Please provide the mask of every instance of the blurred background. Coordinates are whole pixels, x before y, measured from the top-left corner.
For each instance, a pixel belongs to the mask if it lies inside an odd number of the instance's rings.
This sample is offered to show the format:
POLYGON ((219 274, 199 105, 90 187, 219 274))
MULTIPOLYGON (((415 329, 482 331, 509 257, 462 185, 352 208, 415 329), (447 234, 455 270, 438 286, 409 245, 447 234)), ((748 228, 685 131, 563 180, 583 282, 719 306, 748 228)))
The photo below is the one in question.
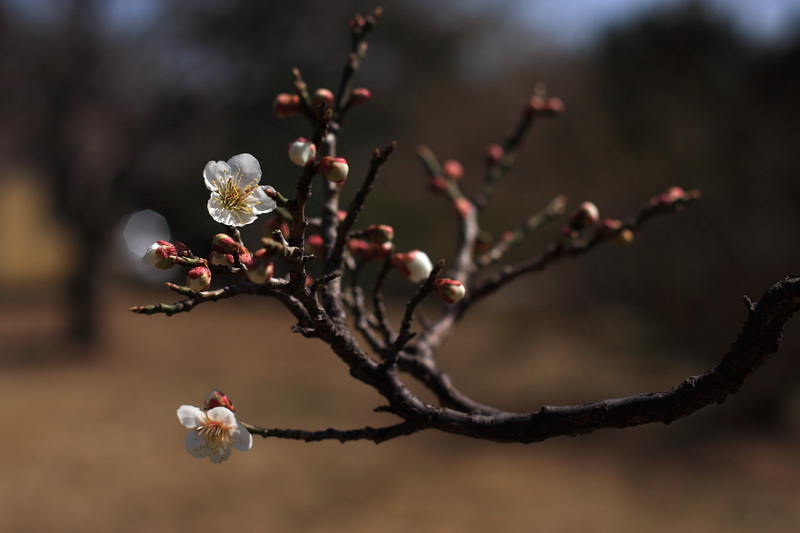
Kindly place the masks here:
MULTIPOLYGON (((257 441, 253 451, 218 467, 188 457, 174 410, 217 387, 231 395, 243 419, 260 425, 312 429, 389 423, 371 410, 381 399, 354 381, 324 347, 290 334, 291 319, 275 302, 240 298, 171 318, 132 316, 128 307, 175 299, 140 263, 141 252, 156 239, 180 240, 202 256, 219 228, 206 213, 207 192, 199 180, 205 163, 249 151, 261 161, 265 182, 290 196, 298 173, 284 152, 291 139, 311 133, 302 119, 278 120, 270 107, 276 93, 291 92, 291 67, 298 66, 310 87, 336 89, 349 43, 347 23, 355 12, 369 13, 377 4, 358 1, 249 2, 244 0, 0 0, 0 221, 5 243, 0 266, 0 387, 12 412, 0 437, 0 531, 208 531, 222 527, 282 531, 590 531, 646 530, 789 531, 799 527, 800 327, 790 322, 782 350, 737 396, 668 427, 645 427, 523 446, 482 443, 445 435, 418 435, 380 445, 257 441)), ((681 213, 652 220, 629 249, 603 247, 501 291, 464 321, 463 333, 444 346, 442 364, 463 391, 484 403, 520 411, 668 388, 714 364, 733 341, 746 316, 742 295, 758 298, 773 283, 798 271, 800 169, 800 4, 795 0, 606 0, 462 0, 443 3, 387 0, 356 85, 371 89, 373 100, 349 114, 338 148, 355 178, 365 173, 372 149, 396 140, 399 147, 383 171, 361 221, 394 225, 398 249, 423 248, 434 258, 451 256, 455 226, 445 201, 429 193, 415 150, 421 143, 466 167, 463 189, 471 193, 481 185, 484 147, 502 139, 539 81, 567 104, 561 117, 536 123, 483 220, 494 236, 520 223, 560 193, 574 206, 591 199, 605 216, 624 218, 670 185, 701 189, 703 197, 681 213)), ((519 247, 515 259, 536 253, 554 237, 556 224, 519 247)), ((407 283, 393 285, 399 305, 410 295, 407 283)), ((256 223, 245 236, 256 240, 264 228, 256 223)))

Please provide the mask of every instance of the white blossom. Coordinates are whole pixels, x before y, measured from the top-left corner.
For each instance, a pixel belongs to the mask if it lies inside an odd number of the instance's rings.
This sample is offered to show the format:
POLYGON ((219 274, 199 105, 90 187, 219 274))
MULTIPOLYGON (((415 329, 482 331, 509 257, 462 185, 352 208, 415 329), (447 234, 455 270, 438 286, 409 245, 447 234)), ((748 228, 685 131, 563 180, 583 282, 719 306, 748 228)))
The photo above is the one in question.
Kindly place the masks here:
POLYGON ((216 221, 229 226, 244 226, 254 221, 258 215, 272 211, 276 208, 276 202, 268 196, 264 186, 258 186, 262 174, 259 163, 256 158, 249 154, 241 154, 231 158, 227 163, 222 161, 209 161, 204 170, 203 175, 206 187, 212 192, 208 204, 208 212, 216 221))
POLYGON ((252 436, 242 424, 238 423, 233 412, 225 407, 215 407, 206 411, 190 405, 183 405, 177 411, 178 418, 183 426, 191 430, 187 435, 185 441, 186 450, 194 457, 199 458, 209 457, 212 463, 219 463, 227 459, 232 453, 232 447, 240 451, 248 451, 252 446, 252 436))

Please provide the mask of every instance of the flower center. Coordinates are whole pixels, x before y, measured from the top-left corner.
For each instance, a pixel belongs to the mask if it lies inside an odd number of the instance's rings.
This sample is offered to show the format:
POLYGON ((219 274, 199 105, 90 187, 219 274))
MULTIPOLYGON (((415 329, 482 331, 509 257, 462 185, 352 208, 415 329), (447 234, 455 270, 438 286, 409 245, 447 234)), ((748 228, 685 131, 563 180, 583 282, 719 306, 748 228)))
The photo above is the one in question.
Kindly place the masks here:
POLYGON ((206 441, 212 448, 225 447, 228 445, 232 428, 226 426, 223 422, 209 419, 207 418, 196 430, 206 441))
POLYGON ((226 209, 231 210, 241 211, 248 213, 252 213, 252 206, 246 202, 247 199, 255 189, 257 185, 257 180, 254 180, 245 187, 241 187, 241 180, 242 178, 241 169, 237 169, 236 173, 227 179, 223 177, 218 188, 218 193, 220 196, 223 204, 226 209))

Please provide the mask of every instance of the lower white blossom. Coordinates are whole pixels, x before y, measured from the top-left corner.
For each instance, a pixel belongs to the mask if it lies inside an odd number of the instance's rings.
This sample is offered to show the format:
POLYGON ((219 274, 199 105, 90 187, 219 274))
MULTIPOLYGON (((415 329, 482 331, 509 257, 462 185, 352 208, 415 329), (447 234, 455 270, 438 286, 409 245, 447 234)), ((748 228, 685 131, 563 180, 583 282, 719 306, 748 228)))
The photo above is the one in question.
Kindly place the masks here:
POLYGON ((187 435, 185 441, 186 450, 194 457, 199 458, 209 457, 212 463, 219 463, 227 459, 232 453, 232 447, 240 451, 248 451, 252 446, 252 436, 242 424, 238 423, 233 412, 225 407, 215 407, 206 411, 190 405, 183 405, 177 411, 178 418, 183 426, 191 430, 187 435))
POLYGON ((208 204, 208 212, 216 221, 229 226, 243 226, 251 223, 261 214, 270 212, 276 208, 276 202, 269 197, 263 186, 258 186, 262 174, 260 166, 256 158, 249 154, 241 154, 231 158, 227 163, 222 161, 209 161, 204 170, 203 175, 206 187, 212 192, 208 204))

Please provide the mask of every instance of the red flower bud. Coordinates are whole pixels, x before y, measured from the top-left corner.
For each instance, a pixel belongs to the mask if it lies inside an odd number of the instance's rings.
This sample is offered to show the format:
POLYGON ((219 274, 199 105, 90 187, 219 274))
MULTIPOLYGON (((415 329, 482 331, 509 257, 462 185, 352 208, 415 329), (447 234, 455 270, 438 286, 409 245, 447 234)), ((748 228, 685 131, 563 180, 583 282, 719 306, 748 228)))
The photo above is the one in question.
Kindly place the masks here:
POLYGON ((368 89, 364 88, 356 88, 352 90, 350 100, 349 98, 348 105, 350 107, 364 103, 368 101, 372 98, 372 94, 368 89))
POLYGON ((215 407, 224 407, 228 409, 233 412, 236 412, 234 407, 227 396, 221 391, 217 390, 213 390, 206 396, 205 401, 205 405, 206 409, 211 409, 215 407))
POLYGON ((273 109, 279 118, 287 118, 298 114, 302 109, 299 95, 286 93, 282 93, 277 95, 273 103, 273 109))
POLYGON ((201 292, 205 290, 210 286, 211 280, 211 272, 206 266, 197 266, 188 272, 186 280, 186 285, 192 290, 196 292, 201 292))
POLYGON ((166 241, 159 240, 148 248, 142 259, 144 263, 159 269, 164 270, 172 268, 175 264, 168 258, 171 256, 176 256, 178 252, 177 251, 176 246, 166 241))
POLYGON ((331 107, 333 103, 334 97, 333 92, 327 89, 321 88, 316 91, 313 98, 313 103, 316 108, 323 105, 327 107, 331 107))
POLYGON ((222 254, 228 254, 237 253, 240 249, 240 245, 234 238, 227 234, 223 233, 219 233, 212 239, 212 251, 222 254))
POLYGON ((466 290, 463 284, 459 281, 447 278, 439 278, 434 281, 434 289, 439 297, 448 303, 453 303, 457 302, 463 298, 466 290))

